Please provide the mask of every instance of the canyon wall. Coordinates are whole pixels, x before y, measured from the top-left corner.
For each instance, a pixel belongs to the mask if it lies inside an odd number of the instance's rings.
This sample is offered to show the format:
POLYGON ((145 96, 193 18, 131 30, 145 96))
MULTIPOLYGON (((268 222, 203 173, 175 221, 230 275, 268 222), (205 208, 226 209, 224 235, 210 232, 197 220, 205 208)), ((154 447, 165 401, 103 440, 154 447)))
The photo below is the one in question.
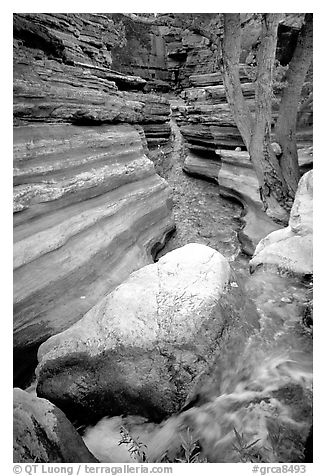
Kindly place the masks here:
POLYGON ((170 133, 169 115, 170 109, 168 101, 158 96, 141 92, 146 82, 143 78, 116 73, 110 68, 112 60, 111 48, 121 40, 119 32, 107 16, 94 14, 16 14, 14 18, 14 285, 14 341, 16 366, 19 371, 18 380, 22 378, 28 362, 28 350, 34 355, 36 347, 48 337, 65 329, 82 317, 98 300, 128 277, 131 272, 153 261, 153 254, 163 245, 167 236, 174 228, 170 190, 165 181, 155 173, 153 164, 147 155, 151 141, 168 140, 170 133))
MULTIPOLYGON (((192 173, 194 161, 207 171, 203 175, 209 176, 213 165, 213 180, 218 176, 222 192, 235 197, 239 181, 235 179, 240 170, 236 163, 229 167, 223 158, 228 150, 244 146, 227 104, 221 75, 216 66, 216 56, 207 39, 198 32, 185 27, 186 14, 160 14, 154 22, 152 14, 144 15, 142 20, 131 14, 33 14, 14 14, 14 322, 16 358, 23 370, 27 348, 35 355, 35 348, 48 337, 67 328, 82 317, 99 299, 127 277, 133 271, 150 262, 174 228, 170 190, 164 180, 155 174, 151 152, 157 152, 158 161, 164 161, 167 155, 157 147, 169 143, 171 134, 171 110, 183 136, 188 154, 185 170, 192 173), (171 102, 163 92, 179 91, 179 99, 171 102), (222 184, 223 172, 228 175, 222 184)), ((246 61, 251 47, 259 36, 259 30, 251 25, 250 34, 244 35, 240 69, 243 91, 249 106, 253 106, 254 90, 246 61)), ((279 60, 284 62, 292 53, 284 44, 290 44, 299 28, 295 21, 280 28, 279 60)), ((311 104, 307 101, 300 118, 305 127, 309 124, 311 104)), ((199 14, 202 23, 211 21, 213 14, 199 14)), ((310 140, 310 132, 305 129, 302 141, 310 140)), ((246 247, 251 253, 256 243, 250 242, 246 247)), ((255 239, 263 237, 254 231, 255 239)))

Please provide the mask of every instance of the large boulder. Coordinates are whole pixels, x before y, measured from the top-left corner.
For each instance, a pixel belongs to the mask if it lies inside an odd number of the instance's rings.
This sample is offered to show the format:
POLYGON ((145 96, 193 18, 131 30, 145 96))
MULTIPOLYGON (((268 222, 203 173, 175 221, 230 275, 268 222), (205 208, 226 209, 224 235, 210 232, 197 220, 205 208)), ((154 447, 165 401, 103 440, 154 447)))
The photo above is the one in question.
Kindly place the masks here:
POLYGON ((213 360, 219 344, 227 335, 228 326, 236 326, 238 321, 245 318, 246 301, 236 282, 232 279, 230 267, 226 259, 216 251, 201 244, 189 244, 164 256, 155 264, 149 265, 135 272, 122 284, 93 308, 77 323, 65 332, 52 337, 41 346, 38 354, 39 364, 36 371, 38 380, 37 389, 38 395, 48 398, 73 417, 82 418, 128 413, 140 414, 156 421, 180 409, 191 392, 199 375, 205 371, 213 360))
POLYGON ((13 461, 16 463, 97 463, 96 458, 89 452, 82 439, 73 426, 67 419, 64 413, 47 400, 36 397, 16 387, 13 392, 14 396, 13 430, 14 434, 13 441, 13 461))
POLYGON ((313 171, 309 171, 300 180, 291 212, 288 227, 276 231, 268 235, 260 241, 256 248, 254 255, 250 263, 251 270, 254 271, 257 267, 262 266, 268 268, 276 269, 281 272, 299 275, 310 275, 313 271, 313 171))

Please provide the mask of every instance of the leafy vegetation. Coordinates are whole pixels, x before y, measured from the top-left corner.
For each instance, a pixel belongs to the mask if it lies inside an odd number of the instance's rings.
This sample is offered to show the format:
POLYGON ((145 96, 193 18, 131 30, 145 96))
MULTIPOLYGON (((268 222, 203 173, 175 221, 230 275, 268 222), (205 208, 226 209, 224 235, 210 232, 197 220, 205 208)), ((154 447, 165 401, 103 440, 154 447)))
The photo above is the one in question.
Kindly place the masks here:
POLYGON ((239 433, 234 427, 233 430, 235 435, 236 443, 232 445, 234 450, 238 455, 240 462, 262 462, 262 459, 256 446, 256 445, 261 440, 257 439, 250 443, 247 442, 245 437, 243 433, 239 433))
POLYGON ((125 427, 121 426, 120 431, 121 438, 119 442, 119 446, 123 444, 127 445, 130 456, 138 462, 148 462, 145 450, 148 447, 140 441, 139 438, 133 438, 125 427))
MULTIPOLYGON (((201 453, 199 441, 194 438, 189 428, 187 428, 185 436, 181 435, 181 447, 177 457, 175 457, 172 461, 165 452, 159 460, 153 462, 162 463, 207 463, 206 459, 201 458, 200 453, 201 453)), ((118 445, 127 444, 129 455, 138 462, 144 463, 148 462, 148 457, 146 453, 147 446, 138 439, 140 438, 133 438, 125 427, 121 426, 120 430, 121 438, 118 445)))
MULTIPOLYGON (((295 461, 303 461, 303 453, 298 452, 298 445, 295 441, 294 435, 288 434, 285 428, 276 424, 268 427, 268 446, 261 446, 259 438, 252 441, 248 440, 248 436, 244 433, 239 431, 234 427, 233 430, 235 442, 231 445, 234 452, 234 460, 243 463, 268 463, 277 461, 281 462, 285 462, 288 455, 294 456, 296 452, 295 461)), ((207 459, 201 456, 201 446, 199 440, 194 437, 190 429, 188 427, 184 434, 180 435, 181 444, 179 450, 173 458, 166 452, 157 460, 150 462, 159 463, 208 463, 207 459)), ((136 462, 143 463, 149 462, 146 445, 140 441, 138 437, 133 438, 125 427, 121 427, 120 431, 121 437, 118 445, 127 444, 129 454, 136 462)))

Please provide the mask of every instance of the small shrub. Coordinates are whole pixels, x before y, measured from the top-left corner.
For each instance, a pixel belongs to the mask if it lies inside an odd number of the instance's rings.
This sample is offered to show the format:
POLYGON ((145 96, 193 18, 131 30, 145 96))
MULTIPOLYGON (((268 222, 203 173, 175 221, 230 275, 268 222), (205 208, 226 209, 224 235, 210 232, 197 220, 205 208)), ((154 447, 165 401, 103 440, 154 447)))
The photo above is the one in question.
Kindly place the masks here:
POLYGON ((256 462, 262 462, 261 454, 260 456, 259 452, 259 447, 257 450, 256 445, 260 440, 258 439, 250 443, 247 442, 243 433, 240 434, 234 427, 233 429, 236 439, 236 443, 232 445, 234 450, 238 454, 240 461, 244 463, 249 462, 253 463, 256 462))
POLYGON ((208 461, 200 458, 200 448, 199 441, 194 439, 191 433, 189 428, 187 428, 186 435, 185 437, 181 436, 181 454, 180 458, 176 458, 173 462, 178 463, 204 463, 208 461))
MULTIPOLYGON (((200 448, 199 441, 194 439, 189 428, 187 428, 186 435, 181 437, 181 446, 179 454, 173 461, 169 459, 166 452, 158 461, 153 462, 160 463, 206 463, 207 459, 200 458, 200 448)), ((120 430, 121 438, 118 444, 126 444, 128 448, 128 451, 132 458, 138 461, 144 463, 148 462, 148 457, 146 453, 147 446, 140 441, 139 438, 133 438, 130 434, 127 429, 121 426, 120 430)))
POLYGON ((139 438, 134 439, 122 425, 120 429, 121 438, 118 444, 119 446, 123 444, 127 445, 130 456, 138 462, 148 462, 147 457, 145 451, 146 445, 139 441, 139 438))

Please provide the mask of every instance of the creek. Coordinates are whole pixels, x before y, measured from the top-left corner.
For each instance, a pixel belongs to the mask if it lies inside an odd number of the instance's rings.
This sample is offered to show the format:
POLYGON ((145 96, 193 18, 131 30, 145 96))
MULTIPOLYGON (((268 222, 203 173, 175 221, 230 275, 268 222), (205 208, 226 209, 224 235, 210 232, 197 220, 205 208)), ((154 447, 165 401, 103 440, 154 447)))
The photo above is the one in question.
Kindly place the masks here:
POLYGON ((84 442, 101 462, 121 462, 136 461, 127 445, 121 445, 120 429, 123 425, 135 441, 142 442, 147 461, 175 461, 183 453, 182 444, 199 451, 198 461, 219 462, 304 462, 305 445, 312 422, 312 340, 311 329, 304 325, 303 318, 307 304, 311 298, 312 282, 277 274, 259 269, 252 275, 249 271, 249 257, 243 254, 237 236, 241 226, 241 206, 220 196, 217 185, 203 180, 187 176, 182 170, 181 137, 174 124, 174 140, 172 154, 172 166, 165 176, 173 190, 174 211, 177 229, 158 257, 188 243, 195 242, 207 245, 222 253, 229 261, 245 294, 252 299, 258 311, 260 322, 260 329, 248 338, 243 336, 240 328, 224 354, 217 357, 216 365, 199 385, 196 396, 179 413, 156 425, 139 416, 119 416, 103 418, 94 426, 83 429, 84 442))

